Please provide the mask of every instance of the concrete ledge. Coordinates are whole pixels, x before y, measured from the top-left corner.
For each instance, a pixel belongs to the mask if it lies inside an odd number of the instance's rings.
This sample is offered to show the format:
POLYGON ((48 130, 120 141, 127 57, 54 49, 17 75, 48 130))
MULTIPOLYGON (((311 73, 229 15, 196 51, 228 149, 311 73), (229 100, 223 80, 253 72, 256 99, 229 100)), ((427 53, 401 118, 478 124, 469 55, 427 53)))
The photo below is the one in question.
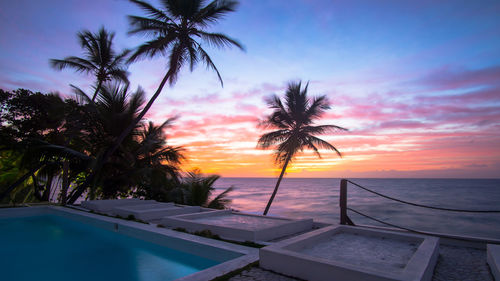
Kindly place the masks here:
POLYGON ((142 205, 119 207, 115 208, 110 212, 125 218, 131 215, 138 219, 146 221, 163 218, 164 217, 186 214, 201 212, 201 207, 197 206, 185 206, 170 204, 159 205, 158 204, 147 206, 149 205, 144 206, 142 205))
POLYGON ((496 281, 500 281, 500 245, 496 245, 488 244, 487 247, 487 262, 494 277, 496 281))
POLYGON ((126 217, 128 216, 127 211, 131 212, 133 211, 137 211, 155 209, 170 207, 174 206, 174 204, 172 203, 165 203, 156 202, 148 204, 128 205, 115 207, 111 210, 110 210, 108 214, 116 216, 117 215, 122 217, 126 217))
POLYGON ((81 206, 87 209, 98 212, 105 213, 109 213, 113 208, 123 206, 131 206, 143 204, 147 204, 158 203, 157 201, 153 200, 142 200, 135 198, 129 199, 123 199, 101 200, 90 200, 81 202, 81 206))
POLYGON ((260 267, 287 275, 313 281, 318 280, 324 281, 331 280, 364 280, 368 281, 409 280, 431 280, 433 272, 439 253, 439 238, 410 234, 406 234, 377 230, 373 230, 344 226, 331 226, 298 236, 260 249, 260 267), (306 254, 301 250, 317 244, 339 233, 350 233, 370 237, 378 237, 389 240, 393 239, 418 243, 418 247, 404 267, 399 270, 386 270, 358 265, 336 259, 328 259, 306 254))

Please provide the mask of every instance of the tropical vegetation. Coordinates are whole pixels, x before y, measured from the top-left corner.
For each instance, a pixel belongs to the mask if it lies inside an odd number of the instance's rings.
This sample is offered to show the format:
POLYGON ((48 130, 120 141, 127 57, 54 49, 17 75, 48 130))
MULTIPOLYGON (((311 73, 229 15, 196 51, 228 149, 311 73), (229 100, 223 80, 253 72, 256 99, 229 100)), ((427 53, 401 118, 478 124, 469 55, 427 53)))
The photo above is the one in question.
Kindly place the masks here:
MULTIPOLYGON (((227 14, 235 10, 239 2, 230 0, 214 0, 207 4, 202 0, 161 0, 159 8, 141 0, 129 0, 144 11, 144 16, 129 15, 130 34, 146 36, 148 40, 133 50, 115 51, 113 41, 115 34, 102 27, 96 34, 86 30, 78 33, 78 40, 84 55, 49 60, 55 70, 70 68, 78 72, 91 74, 95 80, 91 94, 73 85, 74 96, 65 99, 56 93, 43 93, 20 89, 11 92, 0 90, 0 203, 43 201, 54 199, 63 204, 71 204, 84 197, 88 199, 104 198, 135 197, 217 208, 226 208, 230 202, 227 196, 233 186, 214 197, 216 175, 205 176, 198 169, 186 173, 180 168, 187 158, 184 148, 167 145, 167 134, 176 119, 170 118, 159 124, 146 120, 145 116, 167 83, 174 85, 183 66, 188 65, 191 72, 199 62, 214 71, 223 86, 223 81, 219 71, 204 46, 220 48, 235 47, 243 50, 243 46, 236 40, 208 29, 227 14), (139 87, 134 91, 129 88, 127 66, 139 59, 163 56, 168 67, 157 89, 146 103, 146 92, 139 87)), ((340 153, 333 145, 315 136, 345 129, 334 125, 313 125, 330 106, 325 96, 311 98, 307 96, 307 85, 303 88, 300 82, 292 82, 288 86, 283 102, 277 95, 268 100, 269 107, 274 110, 260 125, 267 130, 274 130, 261 136, 257 143, 260 148, 276 148, 275 161, 281 168, 281 173, 263 215, 267 214, 287 168, 299 151, 310 148, 321 158, 319 149, 333 150, 341 157, 340 153)))
POLYGON ((46 94, 20 89, 11 92, 0 90, 0 133, 2 140, 0 147, 0 202, 27 202, 52 200, 57 193, 57 201, 63 204, 71 204, 83 197, 90 199, 100 198, 137 197, 224 209, 229 202, 227 196, 232 187, 213 198, 214 184, 219 176, 204 176, 197 170, 183 174, 181 167, 186 158, 184 148, 167 145, 166 134, 176 119, 172 118, 157 125, 144 118, 166 83, 174 84, 182 67, 187 64, 192 71, 199 61, 215 71, 222 86, 222 79, 219 71, 205 49, 204 45, 220 48, 234 46, 244 49, 239 42, 223 34, 207 31, 211 26, 228 13, 234 11, 238 3, 230 0, 214 0, 207 4, 202 0, 164 0, 158 9, 145 1, 130 0, 145 12, 146 16, 129 16, 131 34, 143 35, 151 39, 133 50, 116 51, 113 44, 114 34, 103 27, 96 33, 85 30, 76 34, 84 55, 50 60, 51 66, 57 70, 69 68, 82 73, 91 74, 95 80, 91 95, 72 84, 75 96, 67 99, 53 93, 46 94), (140 88, 134 91, 129 90, 127 65, 146 57, 153 57, 166 55, 167 71, 155 93, 146 104, 144 91, 140 88))
POLYGON ((294 159, 297 153, 302 151, 306 148, 312 150, 317 156, 321 158, 320 149, 334 150, 340 158, 341 154, 333 145, 315 136, 338 131, 344 131, 347 129, 334 125, 314 125, 314 121, 320 118, 330 106, 326 96, 320 96, 311 98, 307 96, 308 83, 302 89, 302 82, 289 82, 283 101, 278 95, 274 95, 267 100, 268 107, 274 111, 259 124, 265 129, 271 129, 275 131, 265 133, 261 136, 258 141, 257 147, 265 149, 272 147, 275 148, 275 163, 282 169, 275 187, 263 213, 266 216, 276 195, 280 184, 288 166, 294 159))
MULTIPOLYGON (((59 95, 36 93, 26 90, 18 90, 11 92, 0 90, 1 118, 0 134, 2 138, 0 165, 0 203, 19 203, 55 200, 63 204, 67 203, 76 191, 75 187, 88 175, 88 167, 92 167, 105 150, 111 145, 123 128, 136 117, 144 102, 144 92, 140 88, 134 91, 130 91, 127 84, 104 84, 95 103, 81 90, 76 90, 77 96, 72 99, 62 99, 59 95)), ((87 199, 129 197, 137 197, 184 204, 206 206, 212 208, 226 208, 229 202, 226 197, 231 188, 213 198, 214 184, 219 177, 215 175, 203 176, 200 171, 191 172, 183 177, 180 166, 186 158, 184 148, 167 145, 166 133, 175 120, 171 118, 158 125, 151 122, 140 122, 104 166, 85 195, 87 199)))
POLYGON ((112 80, 116 80, 128 83, 128 73, 125 65, 129 50, 125 50, 118 54, 113 48, 113 39, 115 34, 102 27, 98 33, 93 33, 87 30, 82 31, 77 34, 80 46, 84 49, 84 57, 69 56, 63 59, 51 59, 50 63, 53 68, 60 70, 67 68, 71 68, 79 72, 86 73, 90 73, 94 76, 96 81, 95 90, 91 100, 94 101, 99 91, 104 83, 112 80))
POLYGON ((97 164, 83 183, 77 187, 77 191, 70 201, 75 201, 94 181, 97 174, 108 160, 149 110, 167 82, 173 85, 177 79, 181 69, 185 64, 189 64, 191 72, 198 62, 202 62, 217 73, 220 82, 223 83, 221 76, 213 61, 203 47, 203 43, 220 48, 234 46, 243 49, 242 45, 234 39, 220 33, 208 32, 207 28, 228 13, 234 11, 239 2, 230 0, 215 0, 204 6, 204 0, 169 0, 161 1, 161 8, 156 8, 147 2, 138 0, 130 0, 145 12, 148 16, 128 16, 131 28, 129 34, 143 35, 152 39, 137 47, 128 59, 129 64, 145 57, 154 57, 168 54, 168 69, 156 91, 138 115, 121 133, 115 140, 113 145, 101 156, 97 164))

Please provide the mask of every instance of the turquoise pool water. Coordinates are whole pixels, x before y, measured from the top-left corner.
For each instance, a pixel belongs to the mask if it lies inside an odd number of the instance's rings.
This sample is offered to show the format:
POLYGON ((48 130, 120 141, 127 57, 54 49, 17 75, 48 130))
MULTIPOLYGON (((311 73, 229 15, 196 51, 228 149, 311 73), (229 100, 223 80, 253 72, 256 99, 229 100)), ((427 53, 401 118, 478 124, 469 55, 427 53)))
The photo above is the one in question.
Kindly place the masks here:
POLYGON ((55 215, 44 215, 31 217, 0 219, 0 280, 46 280, 99 281, 103 280, 140 281, 173 280, 202 270, 220 263, 220 261, 211 260, 183 252, 171 249, 85 224, 55 215))

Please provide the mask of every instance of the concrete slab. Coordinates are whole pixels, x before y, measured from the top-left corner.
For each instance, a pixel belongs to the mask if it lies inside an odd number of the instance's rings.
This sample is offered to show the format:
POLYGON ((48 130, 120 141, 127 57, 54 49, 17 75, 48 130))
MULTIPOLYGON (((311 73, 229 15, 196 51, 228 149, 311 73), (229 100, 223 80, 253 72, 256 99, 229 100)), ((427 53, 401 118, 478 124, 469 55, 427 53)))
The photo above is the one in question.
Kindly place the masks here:
POLYGON ((392 280, 431 280, 433 271, 439 254, 439 239, 434 237, 344 226, 331 226, 285 240, 264 248, 260 249, 260 266, 265 269, 307 280, 347 280, 365 280, 369 281, 392 280))
POLYGON ((243 241, 262 242, 293 234, 298 233, 312 229, 313 221, 310 219, 297 220, 285 218, 255 215, 230 211, 232 210, 222 210, 170 217, 162 219, 160 223, 164 225, 176 228, 183 228, 189 231, 196 231, 209 230, 225 239, 239 241, 243 241))

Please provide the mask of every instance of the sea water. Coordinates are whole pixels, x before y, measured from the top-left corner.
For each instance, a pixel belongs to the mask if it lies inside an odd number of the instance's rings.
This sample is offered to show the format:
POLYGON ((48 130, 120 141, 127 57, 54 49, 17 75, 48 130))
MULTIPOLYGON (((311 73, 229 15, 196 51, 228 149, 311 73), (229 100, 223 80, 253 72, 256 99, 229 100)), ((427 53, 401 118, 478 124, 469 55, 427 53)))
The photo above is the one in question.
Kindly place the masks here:
MULTIPOLYGON (((417 230, 439 232, 458 235, 475 236, 500 239, 500 213, 462 213, 433 210, 416 207, 389 200, 360 189, 349 183, 348 188, 348 207, 352 208, 375 218, 397 225, 417 230)), ((500 179, 351 179, 356 183, 383 194, 407 201, 439 207, 480 210, 500 210, 500 179)), ((339 223, 339 193, 340 179, 312 178, 284 178, 270 210, 269 214, 294 218, 312 218, 316 221, 331 223, 339 223)), ((217 193, 230 186, 235 186, 235 190, 228 196, 232 201, 231 208, 238 210, 259 214, 263 212, 276 183, 276 178, 221 178, 216 183, 217 193)), ((348 216, 357 224, 367 224, 380 226, 380 224, 349 211, 348 216)))
POLYGON ((76 281, 85 280, 102 281, 109 280, 132 281, 160 281, 173 280, 199 271, 220 263, 215 261, 140 240, 54 215, 46 215, 32 217, 0 219, 0 265, 1 271, 0 280, 45 280, 64 281, 69 280, 76 281))

